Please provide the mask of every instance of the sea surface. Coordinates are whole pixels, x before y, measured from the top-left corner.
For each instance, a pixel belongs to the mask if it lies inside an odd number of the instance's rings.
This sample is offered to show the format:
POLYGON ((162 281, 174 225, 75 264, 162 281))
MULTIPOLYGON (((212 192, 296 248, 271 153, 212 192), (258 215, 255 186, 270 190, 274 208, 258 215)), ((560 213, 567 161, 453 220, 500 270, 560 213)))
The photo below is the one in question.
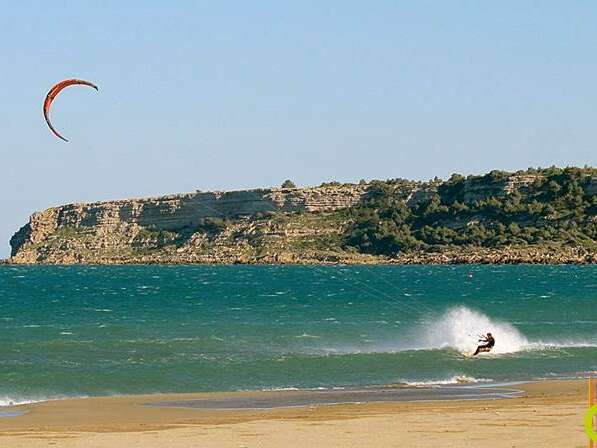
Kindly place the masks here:
POLYGON ((65 397, 170 392, 336 388, 387 384, 436 385, 462 383, 487 383, 520 380, 583 376, 597 370, 597 266, 481 266, 34 266, 26 267, 0 266, 0 406, 65 397), (475 348, 478 335, 490 331, 497 339, 494 352, 474 358, 464 356, 475 348))

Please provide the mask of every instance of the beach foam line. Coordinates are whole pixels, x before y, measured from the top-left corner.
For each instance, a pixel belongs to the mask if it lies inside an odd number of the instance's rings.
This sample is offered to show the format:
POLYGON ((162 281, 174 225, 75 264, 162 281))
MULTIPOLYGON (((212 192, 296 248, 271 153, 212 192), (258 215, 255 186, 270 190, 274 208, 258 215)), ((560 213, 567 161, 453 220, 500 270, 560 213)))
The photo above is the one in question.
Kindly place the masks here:
POLYGON ((15 406, 31 404, 52 401, 69 399, 80 398, 87 398, 87 396, 67 396, 29 397, 14 397, 4 396, 0 398, 0 409, 3 408, 15 406))
POLYGON ((408 386, 423 387, 427 387, 455 385, 475 384, 482 383, 490 383, 494 381, 491 379, 481 378, 477 378, 464 375, 458 375, 443 379, 432 380, 418 381, 407 381, 403 382, 408 386))

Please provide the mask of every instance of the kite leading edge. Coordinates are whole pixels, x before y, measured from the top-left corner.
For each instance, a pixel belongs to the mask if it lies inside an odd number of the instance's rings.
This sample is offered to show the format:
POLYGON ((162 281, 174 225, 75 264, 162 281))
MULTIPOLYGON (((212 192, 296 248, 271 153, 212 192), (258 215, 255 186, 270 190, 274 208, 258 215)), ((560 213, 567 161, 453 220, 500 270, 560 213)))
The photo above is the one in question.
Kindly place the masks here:
POLYGON ((88 86, 93 88, 97 91, 99 91, 98 87, 92 83, 88 81, 77 79, 68 79, 60 82, 54 85, 50 90, 46 96, 43 106, 43 112, 45 120, 53 134, 64 141, 68 142, 68 140, 59 134, 53 126, 50 120, 49 116, 51 106, 54 100, 63 89, 69 86, 76 85, 83 85, 88 86))

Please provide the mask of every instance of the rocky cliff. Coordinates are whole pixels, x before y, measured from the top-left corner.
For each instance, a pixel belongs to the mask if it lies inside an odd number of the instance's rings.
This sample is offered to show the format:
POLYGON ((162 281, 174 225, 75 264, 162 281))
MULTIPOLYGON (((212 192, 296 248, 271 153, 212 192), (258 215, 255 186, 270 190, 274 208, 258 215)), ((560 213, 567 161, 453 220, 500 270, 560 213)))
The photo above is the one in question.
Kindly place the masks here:
MULTIPOLYGON (((526 247, 518 249, 475 247, 437 249, 400 253, 390 257, 366 253, 346 245, 346 232, 354 223, 354 209, 375 191, 370 184, 332 184, 310 188, 276 188, 223 192, 200 192, 151 198, 64 205, 33 214, 28 222, 11 238, 12 255, 10 263, 321 263, 329 262, 356 263, 389 262, 413 263, 480 262, 516 263, 521 262, 594 262, 595 254, 583 247, 568 244, 557 251, 551 247, 526 247)), ((525 172, 517 174, 506 174, 470 177, 459 184, 458 197, 466 204, 477 204, 487 199, 529 194, 541 174, 525 172)), ((389 182, 394 196, 402 198, 406 206, 414 210, 424 208, 448 182, 437 180, 426 183, 400 180, 389 182)), ((597 193, 597 177, 589 175, 584 182, 585 194, 589 199, 597 193)), ((466 227, 478 218, 474 217, 464 221, 466 227)), ((463 221, 459 218, 452 223, 463 221)))
POLYGON ((11 239, 12 254, 11 263, 111 263, 134 262, 206 262, 247 261, 258 256, 258 249, 252 250, 249 241, 255 234, 265 234, 274 239, 281 235, 301 238, 333 231, 300 226, 302 221, 321 221, 320 215, 333 213, 354 206, 366 191, 366 185, 336 185, 311 188, 277 188, 222 192, 200 192, 143 199, 109 201, 85 204, 73 204, 52 208, 33 214, 28 222, 11 239), (304 215, 291 224, 286 218, 291 215, 304 215), (219 231, 212 227, 224 224, 226 228, 219 231))

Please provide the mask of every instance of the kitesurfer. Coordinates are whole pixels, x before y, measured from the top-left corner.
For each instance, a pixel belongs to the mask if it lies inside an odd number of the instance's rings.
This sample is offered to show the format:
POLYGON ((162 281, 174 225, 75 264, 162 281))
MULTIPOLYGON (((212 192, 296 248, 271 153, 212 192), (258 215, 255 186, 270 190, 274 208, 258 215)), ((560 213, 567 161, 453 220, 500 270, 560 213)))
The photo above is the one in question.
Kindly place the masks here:
POLYGON ((479 342, 481 342, 484 344, 479 345, 476 350, 474 354, 471 356, 475 356, 478 354, 482 352, 489 352, 493 348, 495 344, 495 340, 492 335, 491 333, 487 333, 486 336, 484 336, 480 337, 479 342))

